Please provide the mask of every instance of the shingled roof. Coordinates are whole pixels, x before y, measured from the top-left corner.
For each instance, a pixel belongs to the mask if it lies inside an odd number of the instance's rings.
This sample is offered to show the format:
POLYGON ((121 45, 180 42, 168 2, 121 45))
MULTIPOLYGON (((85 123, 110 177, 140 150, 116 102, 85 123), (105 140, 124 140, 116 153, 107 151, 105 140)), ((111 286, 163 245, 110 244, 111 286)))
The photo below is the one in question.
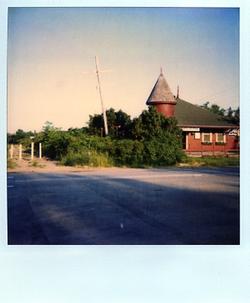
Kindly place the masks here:
POLYGON ((165 78, 163 75, 162 70, 154 86, 146 103, 148 105, 152 105, 158 103, 176 103, 176 101, 165 78))
POLYGON ((184 127, 207 127, 212 128, 210 127, 227 128, 236 128, 237 126, 228 122, 220 116, 200 107, 201 106, 194 105, 188 102, 178 98, 175 100, 177 101, 175 109, 175 113, 174 115, 178 122, 178 125, 184 127))

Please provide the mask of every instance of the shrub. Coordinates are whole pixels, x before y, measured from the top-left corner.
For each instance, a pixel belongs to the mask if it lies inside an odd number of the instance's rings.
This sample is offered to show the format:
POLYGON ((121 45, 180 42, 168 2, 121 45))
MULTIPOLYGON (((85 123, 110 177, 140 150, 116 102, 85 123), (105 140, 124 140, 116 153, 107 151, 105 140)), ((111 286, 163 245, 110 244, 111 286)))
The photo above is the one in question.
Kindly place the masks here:
POLYGON ((60 162, 61 162, 61 164, 68 166, 84 165, 88 165, 89 161, 89 157, 87 153, 83 152, 81 152, 75 153, 71 151, 72 152, 70 152, 64 156, 62 158, 60 162))
MULTIPOLYGON (((71 129, 66 132, 54 127, 51 123, 47 123, 43 130, 40 134, 36 134, 36 140, 43 143, 45 155, 52 159, 60 160, 63 165, 71 165, 108 166, 114 164, 118 166, 126 166, 139 167, 147 165, 151 166, 172 165, 181 160, 183 156, 181 144, 181 131, 177 126, 177 121, 173 118, 165 118, 162 114, 158 113, 154 107, 150 107, 148 111, 143 111, 142 114, 131 122, 129 116, 120 111, 116 113, 114 110, 110 110, 109 121, 111 127, 113 124, 113 130, 108 137, 101 137, 97 135, 91 135, 81 129, 71 129)), ((95 116, 90 118, 89 127, 89 133, 96 133, 95 131, 102 123, 98 120, 100 117, 95 116)))
POLYGON ((112 166, 112 161, 108 156, 107 154, 102 153, 98 153, 94 151, 93 150, 90 154, 89 161, 89 166, 98 167, 107 167, 112 166))
POLYGON ((175 164, 177 162, 181 161, 182 157, 183 159, 184 154, 180 148, 178 140, 174 139, 170 136, 168 137, 163 138, 160 140, 156 138, 144 142, 144 163, 148 165, 158 166, 171 165, 175 164))
POLYGON ((95 151, 91 151, 83 150, 79 152, 73 152, 71 151, 66 155, 62 157, 61 164, 68 166, 77 166, 77 165, 82 166, 86 166, 99 167, 101 166, 105 167, 113 165, 111 160, 107 155, 107 154, 102 153, 98 153, 95 151))

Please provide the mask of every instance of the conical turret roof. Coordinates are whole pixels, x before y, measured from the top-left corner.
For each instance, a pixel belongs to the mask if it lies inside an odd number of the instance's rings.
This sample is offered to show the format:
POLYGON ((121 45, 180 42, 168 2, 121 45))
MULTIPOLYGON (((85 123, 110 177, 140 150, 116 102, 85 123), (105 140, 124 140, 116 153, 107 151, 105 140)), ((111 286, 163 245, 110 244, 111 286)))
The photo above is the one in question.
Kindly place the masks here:
POLYGON ((162 70, 154 86, 146 103, 148 105, 152 105, 158 103, 176 103, 176 101, 164 76, 162 72, 162 70))

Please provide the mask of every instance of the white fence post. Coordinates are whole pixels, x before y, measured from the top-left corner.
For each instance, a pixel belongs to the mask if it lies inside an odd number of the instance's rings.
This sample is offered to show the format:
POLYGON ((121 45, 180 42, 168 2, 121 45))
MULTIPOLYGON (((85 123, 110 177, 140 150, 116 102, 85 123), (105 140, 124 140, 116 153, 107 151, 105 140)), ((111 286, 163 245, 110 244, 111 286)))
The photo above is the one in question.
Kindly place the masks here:
POLYGON ((33 160, 34 156, 34 142, 31 142, 31 160, 33 160))
POLYGON ((19 144, 19 159, 22 159, 22 144, 19 144))
POLYGON ((42 143, 39 143, 39 157, 41 160, 42 156, 42 143))
POLYGON ((13 155, 14 149, 13 144, 11 144, 10 151, 10 159, 13 159, 13 155))

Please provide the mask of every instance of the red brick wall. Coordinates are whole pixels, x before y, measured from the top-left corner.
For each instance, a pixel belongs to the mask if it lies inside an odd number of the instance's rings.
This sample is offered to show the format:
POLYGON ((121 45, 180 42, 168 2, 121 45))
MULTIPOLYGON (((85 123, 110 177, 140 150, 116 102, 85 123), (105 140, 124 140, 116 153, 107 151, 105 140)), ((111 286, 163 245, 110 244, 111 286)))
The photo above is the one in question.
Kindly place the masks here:
POLYGON ((174 116, 175 108, 175 104, 167 104, 163 103, 165 104, 156 104, 156 107, 157 111, 163 114, 167 117, 172 117, 174 116))
POLYGON ((232 150, 238 150, 239 148, 237 138, 234 136, 232 136, 226 135, 226 144, 224 145, 217 145, 215 144, 216 140, 216 134, 214 133, 212 133, 212 143, 213 144, 209 145, 202 144, 202 136, 201 134, 200 139, 195 139, 194 134, 190 133, 188 133, 188 145, 187 150, 191 152, 194 151, 216 151, 214 152, 220 151, 224 152, 232 150))

